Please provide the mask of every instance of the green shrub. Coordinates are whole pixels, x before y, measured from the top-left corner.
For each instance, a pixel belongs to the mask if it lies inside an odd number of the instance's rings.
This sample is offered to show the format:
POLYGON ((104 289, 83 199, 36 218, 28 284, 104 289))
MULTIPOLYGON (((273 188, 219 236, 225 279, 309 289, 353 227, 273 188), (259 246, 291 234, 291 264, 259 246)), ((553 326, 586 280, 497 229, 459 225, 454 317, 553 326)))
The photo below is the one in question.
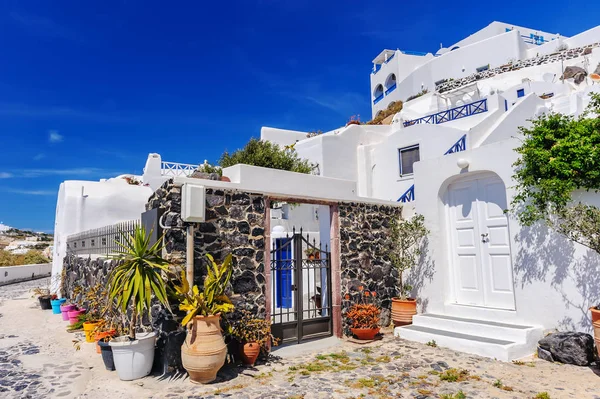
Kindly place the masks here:
POLYGON ((307 160, 301 159, 295 151, 292 146, 282 148, 277 144, 252 138, 243 148, 230 153, 226 150, 221 156, 218 163, 221 168, 224 168, 238 164, 243 164, 308 174, 312 172, 317 166, 311 163, 307 160))

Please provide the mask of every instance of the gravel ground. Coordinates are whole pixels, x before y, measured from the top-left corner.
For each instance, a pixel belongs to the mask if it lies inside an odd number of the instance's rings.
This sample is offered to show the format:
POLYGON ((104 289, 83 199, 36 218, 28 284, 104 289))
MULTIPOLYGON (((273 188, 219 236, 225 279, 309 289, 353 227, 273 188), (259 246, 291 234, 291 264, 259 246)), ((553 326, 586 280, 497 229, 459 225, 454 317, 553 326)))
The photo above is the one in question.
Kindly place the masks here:
POLYGON ((120 381, 115 373, 106 371, 92 344, 82 344, 79 352, 74 349, 72 341, 83 340, 82 334, 70 334, 65 331, 65 324, 59 316, 41 310, 29 291, 35 286, 44 286, 44 279, 0 288, 0 398, 237 398, 244 399, 267 398, 462 398, 533 398, 546 391, 550 398, 600 399, 600 369, 548 363, 537 359, 513 364, 393 338, 390 330, 386 332, 384 339, 367 345, 359 345, 346 341, 328 351, 314 352, 286 360, 274 358, 253 368, 223 367, 216 383, 200 386, 191 384, 185 376, 151 376, 132 382, 120 381))

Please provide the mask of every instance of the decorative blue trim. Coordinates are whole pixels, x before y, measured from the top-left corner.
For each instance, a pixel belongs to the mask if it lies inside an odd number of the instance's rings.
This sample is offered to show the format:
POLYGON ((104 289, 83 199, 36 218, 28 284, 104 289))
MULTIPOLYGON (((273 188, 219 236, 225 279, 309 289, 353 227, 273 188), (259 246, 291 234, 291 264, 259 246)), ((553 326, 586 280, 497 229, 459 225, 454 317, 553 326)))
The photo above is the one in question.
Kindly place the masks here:
POLYGON ((404 127, 407 127, 418 124, 439 124, 474 115, 486 112, 488 111, 487 104, 487 99, 483 99, 478 101, 437 113, 413 120, 407 121, 404 122, 404 127))
POLYGON ((402 53, 406 55, 423 56, 427 55, 429 53, 424 52, 408 51, 401 51, 402 53))
POLYGON ((377 97, 373 100, 373 104, 376 104, 384 98, 384 94, 383 93, 377 97))
POLYGON ((390 93, 395 90, 397 85, 396 84, 395 82, 394 84, 385 91, 385 94, 386 96, 390 93))
POLYGON ((397 202, 404 202, 402 203, 410 202, 415 200, 414 189, 414 184, 399 198, 398 198, 397 202))
POLYGON ((446 155, 459 152, 467 150, 466 149, 466 134, 465 134, 443 155, 446 155))

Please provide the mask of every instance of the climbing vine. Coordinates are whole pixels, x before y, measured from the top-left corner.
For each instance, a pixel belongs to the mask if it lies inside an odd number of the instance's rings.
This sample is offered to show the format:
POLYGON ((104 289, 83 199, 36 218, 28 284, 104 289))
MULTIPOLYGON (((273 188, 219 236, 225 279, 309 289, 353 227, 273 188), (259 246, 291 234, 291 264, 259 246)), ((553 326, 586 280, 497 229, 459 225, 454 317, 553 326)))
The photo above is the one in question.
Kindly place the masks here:
POLYGON ((551 221, 552 216, 564 217, 572 200, 571 194, 576 190, 589 190, 598 191, 600 187, 600 117, 600 95, 592 93, 592 99, 586 112, 578 117, 568 116, 555 113, 545 114, 532 121, 531 127, 519 129, 525 137, 521 146, 515 149, 521 156, 515 163, 516 171, 514 177, 517 183, 516 188, 517 193, 512 202, 513 209, 517 211, 520 222, 525 225, 530 225, 539 220, 551 221))

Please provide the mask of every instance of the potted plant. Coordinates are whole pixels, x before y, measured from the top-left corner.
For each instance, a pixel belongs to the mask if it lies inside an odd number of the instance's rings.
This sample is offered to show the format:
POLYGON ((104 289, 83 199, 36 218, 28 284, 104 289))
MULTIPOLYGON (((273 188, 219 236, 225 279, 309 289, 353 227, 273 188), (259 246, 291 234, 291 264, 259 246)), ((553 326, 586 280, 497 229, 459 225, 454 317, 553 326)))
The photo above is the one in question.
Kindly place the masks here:
POLYGON ((63 321, 69 321, 69 312, 75 310, 76 310, 76 305, 68 302, 64 302, 66 303, 61 304, 59 308, 61 312, 62 316, 63 321))
MULTIPOLYGON (((380 331, 379 322, 380 309, 375 304, 376 292, 363 291, 363 287, 359 286, 359 302, 352 305, 346 314, 346 318, 350 321, 351 333, 360 340, 373 340, 380 331)), ((350 295, 348 293, 345 298, 349 301, 350 295)))
POLYGON ((42 310, 48 310, 52 309, 51 302, 52 299, 56 299, 56 295, 52 296, 49 289, 47 288, 42 288, 38 287, 33 290, 33 293, 37 296, 40 306, 42 310))
POLYGON ((305 250, 305 254, 308 258, 310 260, 320 259, 320 250, 316 248, 310 246, 305 250))
POLYGON ((392 311, 391 309, 393 323, 397 326, 402 325, 411 324, 413 316, 417 313, 416 306, 416 299, 409 296, 413 288, 411 285, 404 282, 404 272, 417 265, 419 258, 422 253, 422 244, 423 240, 429 232, 424 224, 424 217, 421 215, 414 215, 411 219, 402 221, 392 218, 390 221, 390 232, 391 250, 389 254, 392 265, 398 272, 398 292, 399 296, 392 298, 392 311))
POLYGON ((112 302, 109 298, 109 294, 103 284, 98 283, 86 291, 81 300, 81 306, 87 308, 86 320, 83 324, 83 328, 87 343, 95 343, 95 332, 98 327, 103 321, 103 315, 106 311, 107 303, 112 302))
POLYGON ((221 314, 230 312, 235 308, 225 292, 232 274, 232 254, 228 255, 220 266, 216 263, 211 255, 207 254, 208 261, 207 272, 202 293, 195 284, 191 290, 184 271, 181 272, 181 284, 175 287, 180 302, 179 309, 187 312, 181 324, 187 328, 186 339, 181 349, 182 362, 190 377, 190 382, 204 384, 215 380, 217 372, 224 364, 227 351, 227 347, 223 338, 220 322, 221 314))
POLYGON ((108 284, 109 300, 115 300, 122 314, 124 324, 127 324, 128 335, 116 337, 109 343, 113 353, 115 366, 120 380, 134 380, 148 375, 151 371, 154 358, 156 335, 155 331, 137 333, 137 327, 144 315, 150 316, 150 308, 153 297, 170 311, 167 299, 166 284, 161 272, 168 273, 169 262, 161 257, 162 245, 162 238, 150 246, 151 231, 148 235, 143 227, 136 227, 133 233, 128 235, 122 234, 122 242, 117 241, 121 249, 114 258, 119 260, 120 264, 113 269, 109 275, 108 284))
POLYGON ((240 354, 242 361, 245 365, 253 366, 261 352, 265 354, 269 352, 271 345, 277 346, 279 340, 271 334, 271 323, 264 319, 257 318, 247 310, 243 310, 241 318, 233 324, 232 335, 240 343, 240 354))

